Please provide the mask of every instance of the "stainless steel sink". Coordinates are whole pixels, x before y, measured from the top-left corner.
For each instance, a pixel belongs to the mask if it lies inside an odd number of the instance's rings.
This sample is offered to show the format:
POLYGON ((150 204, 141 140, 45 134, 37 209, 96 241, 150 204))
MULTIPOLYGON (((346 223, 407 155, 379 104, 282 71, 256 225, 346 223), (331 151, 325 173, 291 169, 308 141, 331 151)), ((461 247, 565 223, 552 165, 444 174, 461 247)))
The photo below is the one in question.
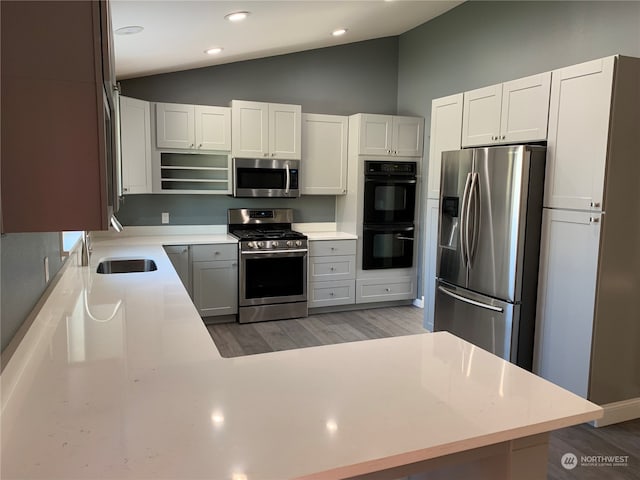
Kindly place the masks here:
POLYGON ((157 270, 156 263, 150 259, 112 259, 110 260, 104 260, 98 264, 97 273, 102 274, 132 273, 137 272, 148 272, 157 270))

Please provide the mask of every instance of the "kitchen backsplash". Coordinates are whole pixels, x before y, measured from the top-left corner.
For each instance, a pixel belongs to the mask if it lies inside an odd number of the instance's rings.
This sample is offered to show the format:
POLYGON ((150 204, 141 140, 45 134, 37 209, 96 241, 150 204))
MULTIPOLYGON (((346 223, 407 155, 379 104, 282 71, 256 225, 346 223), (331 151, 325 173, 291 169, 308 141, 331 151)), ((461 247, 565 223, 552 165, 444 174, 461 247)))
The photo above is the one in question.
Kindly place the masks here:
POLYGON ((227 225, 227 209, 232 208, 293 208, 295 223, 335 222, 335 196, 303 196, 292 199, 270 198, 238 198, 222 195, 152 194, 126 195, 117 217, 124 226, 152 226, 161 225, 163 211, 169 213, 169 225, 227 225))

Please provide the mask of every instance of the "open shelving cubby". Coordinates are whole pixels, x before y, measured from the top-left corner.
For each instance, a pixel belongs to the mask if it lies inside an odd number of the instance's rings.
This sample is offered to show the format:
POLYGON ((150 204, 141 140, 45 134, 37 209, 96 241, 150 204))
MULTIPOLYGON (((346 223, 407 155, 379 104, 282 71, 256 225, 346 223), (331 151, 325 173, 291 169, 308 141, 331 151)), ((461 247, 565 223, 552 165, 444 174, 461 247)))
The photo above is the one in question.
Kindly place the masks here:
POLYGON ((160 152, 160 183, 161 191, 175 193, 212 193, 227 194, 231 192, 231 177, 230 154, 203 154, 160 152))

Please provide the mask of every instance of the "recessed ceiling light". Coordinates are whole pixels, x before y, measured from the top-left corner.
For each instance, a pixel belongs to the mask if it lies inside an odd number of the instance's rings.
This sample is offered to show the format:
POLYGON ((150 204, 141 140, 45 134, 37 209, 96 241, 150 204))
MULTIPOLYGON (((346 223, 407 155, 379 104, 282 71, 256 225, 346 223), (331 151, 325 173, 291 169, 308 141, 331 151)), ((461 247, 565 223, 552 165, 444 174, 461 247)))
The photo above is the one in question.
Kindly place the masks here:
POLYGON ((228 14, 224 17, 225 19, 230 21, 235 22, 241 21, 247 18, 250 13, 251 12, 245 11, 240 11, 236 12, 233 12, 228 14))
POLYGON ((347 31, 347 29, 341 28, 342 29, 337 29, 332 32, 331 35, 334 36, 339 36, 344 35, 347 31))
POLYGON ((139 26, 127 26, 116 29, 114 33, 118 35, 131 35, 139 33, 143 31, 145 27, 139 26))
POLYGON ((206 53, 210 55, 213 55, 221 53, 223 49, 220 47, 215 47, 205 50, 205 54, 206 53))

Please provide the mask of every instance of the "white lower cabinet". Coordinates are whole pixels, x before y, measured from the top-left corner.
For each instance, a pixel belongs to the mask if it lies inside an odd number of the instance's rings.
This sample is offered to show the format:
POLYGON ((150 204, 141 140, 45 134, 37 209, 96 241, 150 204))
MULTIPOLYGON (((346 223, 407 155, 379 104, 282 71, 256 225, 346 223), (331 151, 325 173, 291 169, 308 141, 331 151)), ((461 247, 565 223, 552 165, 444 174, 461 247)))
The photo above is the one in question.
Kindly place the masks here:
POLYGON ((361 303, 378 302, 414 299, 416 292, 416 282, 414 277, 389 277, 383 278, 360 279, 356 280, 356 303, 361 303))
POLYGON ((189 295, 189 296, 193 297, 190 253, 190 245, 166 245, 164 248, 172 264, 189 295))
POLYGON ((592 346, 592 338, 600 237, 600 215, 586 212, 544 209, 542 229, 536 331, 536 346, 534 356, 534 372, 546 379, 586 399, 588 393, 592 346))
POLYGON ((238 253, 236 244, 213 244, 209 245, 191 245, 192 261, 192 276, 193 298, 194 303, 202 317, 229 315, 236 314, 238 310, 237 290, 238 286, 238 262, 237 257, 238 253))
POLYGON ((320 240, 318 241, 310 241, 309 254, 309 283, 308 292, 309 308, 351 304, 355 303, 356 240, 320 240))

